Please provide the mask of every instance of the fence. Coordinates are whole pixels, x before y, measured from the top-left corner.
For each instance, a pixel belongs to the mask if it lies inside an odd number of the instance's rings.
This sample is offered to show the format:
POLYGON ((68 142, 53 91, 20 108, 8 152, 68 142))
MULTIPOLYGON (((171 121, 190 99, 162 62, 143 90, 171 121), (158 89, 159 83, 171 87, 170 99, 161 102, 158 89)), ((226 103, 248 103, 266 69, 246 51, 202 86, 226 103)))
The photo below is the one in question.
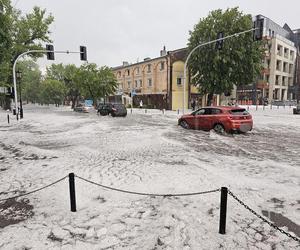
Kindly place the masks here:
POLYGON ((75 177, 84 181, 90 184, 113 191, 134 195, 164 197, 170 197, 189 196, 202 195, 211 193, 220 192, 220 207, 219 230, 219 234, 225 234, 226 232, 227 203, 228 195, 235 200, 246 209, 258 218, 269 225, 271 227, 279 231, 279 232, 300 243, 300 239, 292 235, 279 227, 262 216, 252 209, 242 201, 231 191, 227 187, 223 187, 207 191, 204 191, 189 193, 165 194, 149 193, 138 192, 121 189, 103 185, 84 178, 76 175, 73 173, 69 173, 69 175, 62 178, 52 183, 40 188, 31 191, 26 193, 4 199, 0 199, 0 202, 18 198, 23 197, 36 192, 40 191, 56 184, 68 178, 69 180, 70 206, 72 212, 76 212, 76 198, 75 181, 75 177))

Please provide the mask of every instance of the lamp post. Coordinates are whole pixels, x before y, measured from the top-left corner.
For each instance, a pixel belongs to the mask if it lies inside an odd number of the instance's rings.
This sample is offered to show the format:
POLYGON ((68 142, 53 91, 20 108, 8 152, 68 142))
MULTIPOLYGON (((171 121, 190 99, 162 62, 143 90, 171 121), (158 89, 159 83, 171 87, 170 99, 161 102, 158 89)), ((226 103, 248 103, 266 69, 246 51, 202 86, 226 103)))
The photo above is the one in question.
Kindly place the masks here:
POLYGON ((21 91, 21 81, 22 73, 21 71, 17 71, 16 74, 16 75, 19 85, 20 99, 19 97, 20 101, 19 99, 20 103, 20 119, 24 118, 23 117, 23 110, 22 106, 21 91))
POLYGON ((185 101, 186 83, 186 76, 188 60, 190 59, 192 53, 197 49, 206 45, 208 45, 214 43, 218 41, 221 41, 232 37, 236 37, 242 34, 254 31, 255 30, 259 28, 253 28, 251 29, 237 33, 221 38, 211 41, 200 44, 191 50, 191 51, 188 55, 186 61, 185 59, 184 67, 183 84, 183 113, 184 115, 185 105, 185 101))

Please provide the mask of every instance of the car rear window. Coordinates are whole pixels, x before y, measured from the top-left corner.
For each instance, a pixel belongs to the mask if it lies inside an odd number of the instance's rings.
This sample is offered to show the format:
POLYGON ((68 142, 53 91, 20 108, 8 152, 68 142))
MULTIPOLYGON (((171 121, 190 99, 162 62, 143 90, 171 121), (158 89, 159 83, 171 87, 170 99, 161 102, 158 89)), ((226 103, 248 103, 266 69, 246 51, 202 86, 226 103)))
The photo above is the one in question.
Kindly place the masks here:
POLYGON ((115 107, 119 109, 125 109, 125 106, 122 104, 114 104, 114 108, 115 107))
POLYGON ((231 114, 236 115, 248 115, 249 114, 247 110, 245 109, 234 109, 230 111, 231 114))

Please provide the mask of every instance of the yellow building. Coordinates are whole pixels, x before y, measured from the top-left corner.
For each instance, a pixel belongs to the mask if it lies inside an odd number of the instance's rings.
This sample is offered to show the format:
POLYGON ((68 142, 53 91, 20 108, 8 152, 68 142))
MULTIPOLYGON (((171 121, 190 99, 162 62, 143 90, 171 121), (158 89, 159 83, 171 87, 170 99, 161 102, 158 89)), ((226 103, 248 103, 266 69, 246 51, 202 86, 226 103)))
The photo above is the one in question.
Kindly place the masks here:
MULTIPOLYGON (((161 109, 178 110, 183 108, 183 82, 184 64, 187 54, 187 48, 170 51, 166 51, 165 47, 160 52, 160 57, 149 59, 151 58, 146 58, 141 62, 130 64, 124 61, 122 66, 114 67, 113 70, 116 76, 119 86, 116 95, 110 99, 121 101, 125 104, 133 104, 135 106, 139 106, 141 99, 144 107, 148 107, 161 109)), ((185 109, 189 108, 190 100, 195 99, 199 107, 203 104, 199 102, 199 98, 202 100, 195 87, 190 87, 187 78, 185 96, 185 109)))

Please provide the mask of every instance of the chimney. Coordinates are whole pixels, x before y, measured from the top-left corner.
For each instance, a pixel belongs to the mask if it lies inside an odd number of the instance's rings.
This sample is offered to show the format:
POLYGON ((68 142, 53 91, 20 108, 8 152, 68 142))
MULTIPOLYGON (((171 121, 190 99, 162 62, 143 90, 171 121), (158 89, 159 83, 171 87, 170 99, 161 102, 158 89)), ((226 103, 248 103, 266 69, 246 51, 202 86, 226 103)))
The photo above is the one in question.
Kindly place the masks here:
POLYGON ((150 60, 151 58, 150 57, 146 57, 145 59, 144 57, 144 61, 150 60))
POLYGON ((160 51, 160 56, 165 56, 167 54, 166 49, 165 45, 164 47, 163 45, 163 50, 160 51))
POLYGON ((128 66, 130 64, 126 61, 123 61, 123 66, 128 66))

